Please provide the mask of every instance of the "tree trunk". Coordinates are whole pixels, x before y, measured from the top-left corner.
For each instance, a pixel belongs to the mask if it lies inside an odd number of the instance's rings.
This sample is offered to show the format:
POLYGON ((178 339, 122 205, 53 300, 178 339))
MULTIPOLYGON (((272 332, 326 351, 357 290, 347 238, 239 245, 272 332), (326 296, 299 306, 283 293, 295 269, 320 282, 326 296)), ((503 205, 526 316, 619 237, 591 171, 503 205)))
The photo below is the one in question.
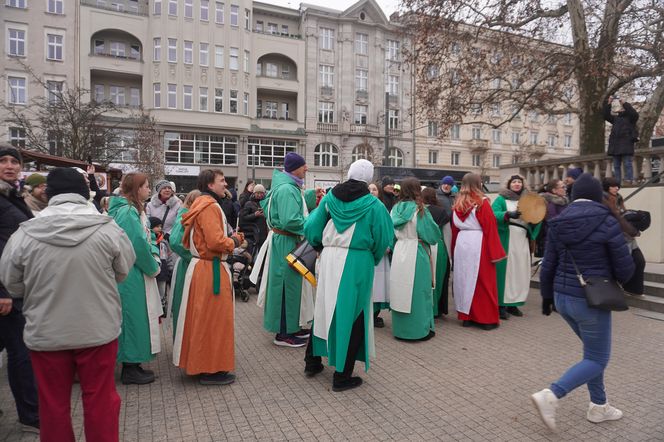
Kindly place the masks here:
POLYGON ((639 136, 640 141, 637 143, 636 148, 650 148, 652 135, 664 108, 664 79, 661 79, 651 96, 640 110, 640 116, 638 124, 639 136))
POLYGON ((601 98, 582 96, 579 99, 579 144, 579 151, 580 155, 596 154, 605 152, 605 123, 601 101, 601 98))

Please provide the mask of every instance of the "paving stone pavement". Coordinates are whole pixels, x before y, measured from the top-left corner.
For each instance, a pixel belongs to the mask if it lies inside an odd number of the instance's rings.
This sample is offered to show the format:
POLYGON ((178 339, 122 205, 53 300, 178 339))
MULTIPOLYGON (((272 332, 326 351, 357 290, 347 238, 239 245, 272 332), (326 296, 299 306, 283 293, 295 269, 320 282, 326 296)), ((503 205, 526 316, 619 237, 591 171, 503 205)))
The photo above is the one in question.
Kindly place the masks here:
MULTIPOLYGON (((544 427, 530 402, 529 395, 546 386, 581 357, 581 343, 559 316, 543 317, 539 311, 539 293, 532 293, 523 318, 512 318, 492 332, 462 328, 457 319, 436 320, 436 337, 425 343, 403 343, 392 338, 390 314, 382 312, 387 327, 376 330, 377 357, 360 388, 342 393, 331 392, 332 368, 311 379, 303 377, 303 349, 278 348, 272 344, 272 336, 261 330, 262 315, 254 300, 236 303, 237 382, 229 386, 201 386, 171 365, 171 341, 155 361, 146 365, 158 374, 157 382, 146 386, 117 386, 121 396, 120 441, 318 440, 323 441, 360 440, 527 441, 554 440, 593 441, 664 441, 664 322, 639 316, 636 310, 614 314, 613 355, 605 377, 610 402, 625 412, 623 420, 595 425, 585 419, 589 398, 584 386, 563 399, 558 410, 559 435, 553 435, 544 427)), ((6 383, 6 367, 0 370, 0 407, 5 413, 0 419, 0 441, 33 441, 36 437, 19 432, 12 396, 6 383)), ((75 387, 72 397, 72 410, 77 440, 84 440, 79 389, 75 387)))

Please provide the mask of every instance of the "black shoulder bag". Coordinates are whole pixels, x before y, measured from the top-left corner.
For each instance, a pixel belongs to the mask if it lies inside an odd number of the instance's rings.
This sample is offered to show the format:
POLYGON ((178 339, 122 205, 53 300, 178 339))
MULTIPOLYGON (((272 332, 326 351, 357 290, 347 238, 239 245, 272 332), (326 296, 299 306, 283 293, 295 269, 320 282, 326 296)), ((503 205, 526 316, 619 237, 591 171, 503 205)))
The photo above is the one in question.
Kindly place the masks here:
POLYGON ((571 253, 566 247, 566 252, 570 257, 580 284, 584 290, 588 307, 611 311, 624 311, 628 309, 623 289, 616 281, 609 277, 597 276, 583 277, 571 253))

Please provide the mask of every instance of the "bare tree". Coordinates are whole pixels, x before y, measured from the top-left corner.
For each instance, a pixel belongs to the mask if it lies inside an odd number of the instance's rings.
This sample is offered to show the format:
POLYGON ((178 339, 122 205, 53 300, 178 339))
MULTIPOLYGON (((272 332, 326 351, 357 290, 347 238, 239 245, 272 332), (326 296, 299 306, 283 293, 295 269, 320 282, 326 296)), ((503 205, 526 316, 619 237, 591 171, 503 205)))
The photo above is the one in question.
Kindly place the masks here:
POLYGON ((485 123, 497 127, 510 121, 523 109, 549 114, 577 113, 579 117, 581 154, 604 152, 604 122, 602 108, 610 96, 619 93, 644 99, 639 123, 641 146, 648 145, 655 124, 664 106, 664 8, 660 0, 564 0, 556 7, 548 0, 402 0, 403 21, 414 44, 406 58, 415 66, 418 97, 424 105, 425 117, 445 129, 456 123, 485 123))
POLYGON ((125 149, 133 154, 133 162, 137 170, 147 174, 151 183, 155 183, 164 177, 164 152, 157 126, 156 119, 141 107, 138 113, 131 117, 133 131, 128 141, 125 145, 125 149))
POLYGON ((122 149, 118 142, 118 129, 124 118, 121 109, 109 100, 97 101, 92 98, 89 90, 76 84, 67 85, 62 82, 52 82, 43 80, 28 66, 19 60, 25 70, 30 74, 31 82, 44 89, 46 94, 35 93, 29 104, 24 106, 11 104, 2 105, 13 125, 25 131, 26 146, 31 149, 64 157, 84 161, 92 160, 105 165, 114 160, 122 149))

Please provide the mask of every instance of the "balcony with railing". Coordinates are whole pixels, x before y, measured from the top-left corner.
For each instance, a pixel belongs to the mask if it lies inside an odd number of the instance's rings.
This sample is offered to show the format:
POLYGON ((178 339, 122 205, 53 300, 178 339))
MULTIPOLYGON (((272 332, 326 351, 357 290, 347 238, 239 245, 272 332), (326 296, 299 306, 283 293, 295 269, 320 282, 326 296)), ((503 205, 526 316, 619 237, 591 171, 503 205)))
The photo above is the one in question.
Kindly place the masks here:
POLYGON ((378 134, 379 130, 378 126, 374 125, 362 124, 351 124, 350 127, 350 133, 359 134, 378 134))
POLYGON ((290 39, 302 40, 302 35, 298 34, 293 34, 284 32, 280 32, 277 30, 266 30, 262 28, 254 28, 253 33, 264 35, 290 39))
POLYGON ((356 100, 360 101, 364 101, 368 100, 369 94, 368 96, 368 91, 365 89, 360 89, 356 90, 356 100))
POLYGON ((466 146, 470 152, 475 153, 482 153, 487 151, 489 147, 489 141, 484 139, 472 139, 465 142, 466 146))
POLYGON ((333 133, 338 132, 339 128, 339 124, 337 123, 326 123, 318 122, 317 125, 317 130, 318 132, 329 133, 333 133))
POLYGON ((131 34, 123 31, 107 29, 96 32, 90 40, 90 56, 89 65, 91 70, 138 75, 142 75, 143 65, 142 54, 143 56, 143 49, 139 40, 131 34))
POLYGON ((321 86, 320 89, 320 95, 323 97, 332 97, 334 94, 334 88, 331 86, 321 86))
POLYGON ((81 5, 89 6, 94 8, 133 15, 148 16, 149 12, 149 5, 147 1, 121 0, 81 0, 81 5))

